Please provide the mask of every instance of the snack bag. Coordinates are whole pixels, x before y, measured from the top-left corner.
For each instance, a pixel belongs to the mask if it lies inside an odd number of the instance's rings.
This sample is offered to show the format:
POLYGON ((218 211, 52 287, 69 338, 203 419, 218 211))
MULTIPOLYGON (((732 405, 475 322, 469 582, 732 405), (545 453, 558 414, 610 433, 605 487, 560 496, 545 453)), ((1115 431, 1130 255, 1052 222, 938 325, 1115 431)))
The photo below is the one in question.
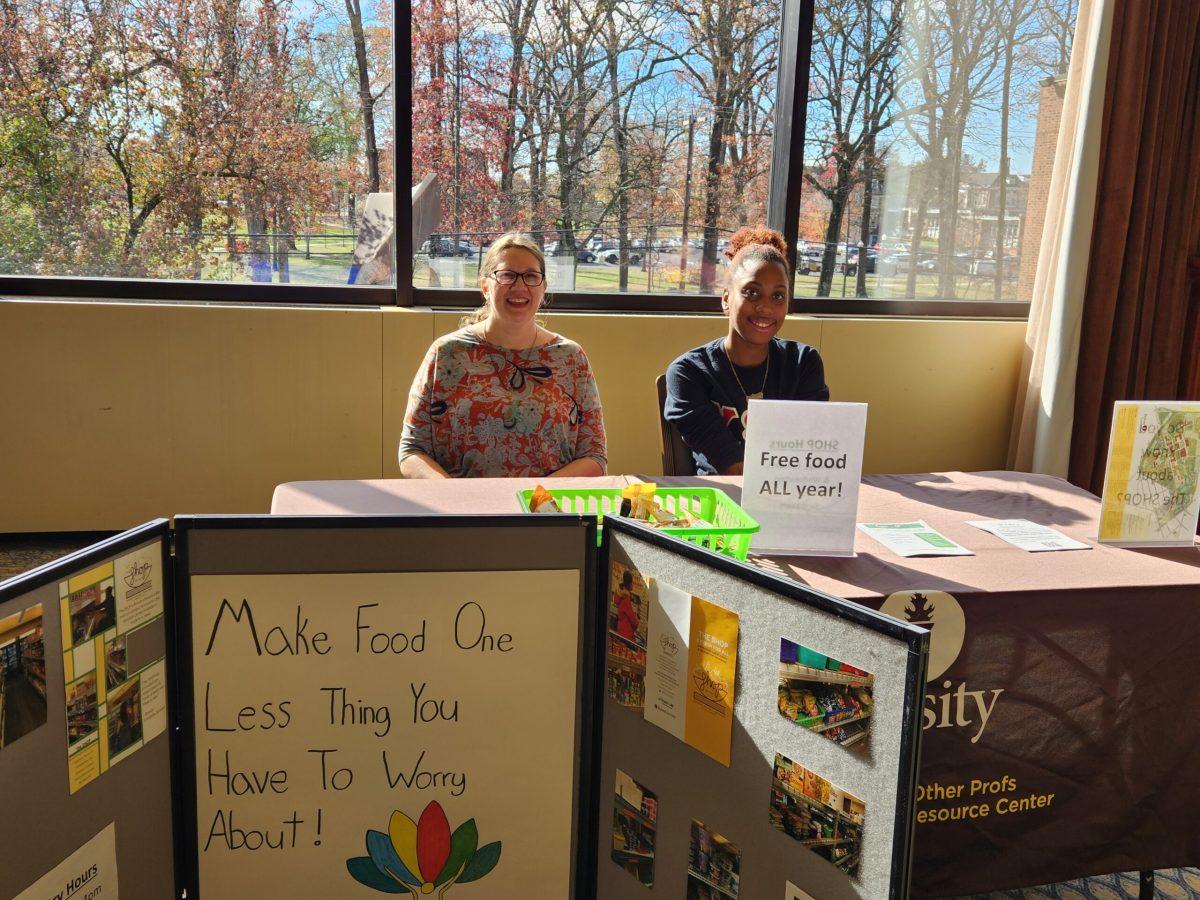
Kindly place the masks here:
POLYGON ((638 483, 625 486, 621 492, 622 501, 620 515, 642 520, 650 520, 650 515, 646 508, 646 502, 652 500, 656 487, 655 483, 638 483))
POLYGON ((534 513, 555 513, 562 511, 549 491, 540 485, 537 485, 534 489, 530 499, 530 510, 534 513))

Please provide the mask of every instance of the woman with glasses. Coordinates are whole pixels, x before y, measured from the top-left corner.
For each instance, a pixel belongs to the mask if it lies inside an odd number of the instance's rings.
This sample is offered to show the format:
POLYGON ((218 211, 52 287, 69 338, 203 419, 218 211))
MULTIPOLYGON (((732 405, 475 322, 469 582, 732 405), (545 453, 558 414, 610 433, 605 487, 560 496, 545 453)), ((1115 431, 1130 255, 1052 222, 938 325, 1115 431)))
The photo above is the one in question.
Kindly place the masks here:
POLYGON ((464 320, 462 328, 433 342, 411 386, 399 449, 401 475, 411 478, 604 475, 606 463, 605 433, 597 387, 588 360, 579 345, 540 326, 535 317, 546 299, 545 260, 540 245, 524 235, 509 232, 494 242, 482 259, 480 285, 485 304, 464 320))

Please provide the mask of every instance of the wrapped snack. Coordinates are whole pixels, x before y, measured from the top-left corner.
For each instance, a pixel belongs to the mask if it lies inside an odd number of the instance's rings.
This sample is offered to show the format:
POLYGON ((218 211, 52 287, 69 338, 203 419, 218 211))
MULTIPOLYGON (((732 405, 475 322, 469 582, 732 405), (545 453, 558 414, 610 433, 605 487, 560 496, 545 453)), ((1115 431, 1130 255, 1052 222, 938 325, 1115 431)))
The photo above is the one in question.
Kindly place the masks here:
POLYGON ((624 487, 621 492, 622 501, 620 515, 641 520, 649 520, 650 516, 646 508, 646 501, 651 501, 657 486, 653 483, 636 483, 624 487))
POLYGON ((534 513, 555 513, 562 511, 549 491, 540 485, 537 485, 534 489, 530 501, 530 510, 534 513))

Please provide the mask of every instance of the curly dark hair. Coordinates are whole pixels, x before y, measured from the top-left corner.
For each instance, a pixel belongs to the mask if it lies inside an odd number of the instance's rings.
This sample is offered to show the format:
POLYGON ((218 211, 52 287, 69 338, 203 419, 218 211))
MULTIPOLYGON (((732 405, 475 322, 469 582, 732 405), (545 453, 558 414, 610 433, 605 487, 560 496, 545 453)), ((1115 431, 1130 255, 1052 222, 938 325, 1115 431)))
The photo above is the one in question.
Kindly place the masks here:
POLYGON ((729 280, 747 263, 777 263, 783 266, 786 272, 788 266, 786 241, 781 233, 764 225, 754 225, 741 228, 731 236, 729 247, 723 252, 731 261, 728 272, 729 280))

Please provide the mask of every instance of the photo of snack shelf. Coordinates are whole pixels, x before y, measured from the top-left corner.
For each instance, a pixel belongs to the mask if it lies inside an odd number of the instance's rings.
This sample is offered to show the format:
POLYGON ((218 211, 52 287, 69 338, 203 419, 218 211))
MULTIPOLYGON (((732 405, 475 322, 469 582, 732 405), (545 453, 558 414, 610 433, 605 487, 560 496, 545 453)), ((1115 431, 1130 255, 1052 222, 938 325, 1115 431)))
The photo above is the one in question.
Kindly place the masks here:
POLYGON ((780 754, 776 754, 769 812, 770 823, 852 877, 857 875, 861 854, 862 835, 866 809, 865 803, 812 771, 780 754))
POLYGON ((778 696, 778 711, 786 718, 843 746, 865 753, 869 750, 870 720, 873 708, 873 674, 822 654, 784 638, 781 642, 778 696))
POLYGON ((740 849, 724 837, 712 831, 699 821, 693 820, 691 826, 691 838, 687 876, 687 900, 738 900, 740 886, 740 849))
POLYGON ((0 619, 0 748, 7 746, 45 723, 47 715, 44 647, 42 625, 42 605, 34 606, 0 619))
POLYGON ((98 728, 98 700, 96 674, 94 670, 66 686, 66 698, 68 747, 96 732, 98 728))
POLYGON ((658 804, 656 796, 623 771, 617 769, 615 779, 613 831, 611 857, 614 861, 647 888, 654 884, 654 862, 658 804))

